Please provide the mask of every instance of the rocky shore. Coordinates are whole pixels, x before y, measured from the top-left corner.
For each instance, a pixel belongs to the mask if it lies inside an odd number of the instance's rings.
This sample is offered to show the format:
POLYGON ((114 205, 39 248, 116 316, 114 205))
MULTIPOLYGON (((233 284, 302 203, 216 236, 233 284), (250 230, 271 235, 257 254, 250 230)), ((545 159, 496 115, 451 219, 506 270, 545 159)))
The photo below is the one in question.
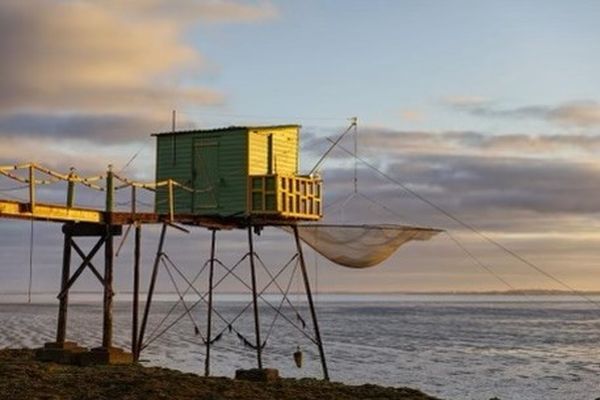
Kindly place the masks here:
POLYGON ((391 388, 374 385, 351 386, 339 383, 331 383, 313 379, 281 379, 269 383, 255 382, 219 377, 206 378, 169 369, 137 365, 91 366, 86 367, 65 365, 35 361, 33 350, 19 349, 0 349, 0 399, 23 400, 132 400, 136 399, 151 400, 193 399, 220 400, 234 399, 245 400, 265 399, 280 400, 363 400, 367 399, 418 400, 436 400, 436 398, 425 394, 417 390, 406 388, 391 388))

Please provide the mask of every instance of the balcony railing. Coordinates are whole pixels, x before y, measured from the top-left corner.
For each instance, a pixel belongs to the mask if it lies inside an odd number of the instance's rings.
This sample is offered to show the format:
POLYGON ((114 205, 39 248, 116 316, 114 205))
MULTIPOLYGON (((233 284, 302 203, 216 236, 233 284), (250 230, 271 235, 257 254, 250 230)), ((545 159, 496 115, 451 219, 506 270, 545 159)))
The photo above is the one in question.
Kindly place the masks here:
POLYGON ((252 215, 265 215, 293 219, 318 220, 322 217, 322 180, 316 177, 304 176, 260 175, 249 176, 248 213, 252 215))

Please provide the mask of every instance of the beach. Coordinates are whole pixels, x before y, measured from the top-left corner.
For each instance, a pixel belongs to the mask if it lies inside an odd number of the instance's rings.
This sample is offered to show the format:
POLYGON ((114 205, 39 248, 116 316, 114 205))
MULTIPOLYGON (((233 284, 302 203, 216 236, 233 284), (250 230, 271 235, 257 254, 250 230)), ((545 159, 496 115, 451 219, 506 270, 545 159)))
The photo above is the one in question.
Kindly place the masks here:
MULTIPOLYGON (((320 295, 317 304, 331 380, 351 385, 374 384, 383 386, 416 388, 439 398, 463 400, 477 400, 494 398, 517 400, 557 400, 590 398, 590 393, 597 393, 600 382, 600 350, 600 318, 595 307, 575 296, 386 295, 320 295)), ((322 378, 317 349, 285 321, 279 319, 270 335, 266 336, 273 316, 263 307, 261 319, 267 342, 264 353, 265 366, 278 369, 283 378, 322 378), (299 344, 304 354, 304 366, 300 369, 294 365, 292 355, 299 344)), ((57 305, 43 299, 37 304, 0 304, 0 347, 34 348, 54 339, 57 305)), ((151 344, 142 354, 142 365, 169 368, 188 373, 204 374, 204 347, 189 319, 185 318, 151 344)), ((101 308, 95 298, 74 296, 67 337, 89 348, 100 344, 101 308)), ((211 375, 233 377, 236 369, 256 367, 255 351, 243 345, 234 333, 225 332, 220 340, 214 344, 211 354, 211 375)), ((131 303, 120 299, 115 305, 115 344, 126 349, 129 345, 131 303)), ((148 336, 174 303, 172 296, 159 296, 150 318, 148 336)), ((242 297, 218 298, 217 311, 230 320, 246 303, 242 297)), ((252 338, 252 315, 245 315, 234 326, 247 337, 252 338)), ((203 309, 194 309, 194 317, 203 329, 203 309)), ((223 326, 217 318, 214 332, 218 333, 223 326)), ((298 310, 304 315, 307 310, 301 303, 298 310)), ((180 306, 174 316, 183 313, 180 306)))
POLYGON ((197 375, 158 367, 145 367, 138 365, 114 366, 90 366, 86 367, 62 365, 35 361, 33 350, 0 350, 0 398, 15 400, 57 400, 78 399, 111 400, 120 399, 127 400, 142 399, 146 400, 199 399, 224 400, 228 399, 251 400, 257 399, 290 400, 303 399, 307 400, 336 399, 342 400, 375 399, 406 400, 437 400, 417 390, 405 388, 389 388, 373 385, 350 386, 339 383, 331 383, 313 379, 282 379, 269 383, 235 380, 223 377, 204 378, 197 375))

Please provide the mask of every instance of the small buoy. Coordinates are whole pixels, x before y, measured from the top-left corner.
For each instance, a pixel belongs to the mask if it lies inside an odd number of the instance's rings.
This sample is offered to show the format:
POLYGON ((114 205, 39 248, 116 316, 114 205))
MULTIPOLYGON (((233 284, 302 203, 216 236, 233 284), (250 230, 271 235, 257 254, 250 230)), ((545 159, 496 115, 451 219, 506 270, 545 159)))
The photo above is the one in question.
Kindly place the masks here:
POLYGON ((303 360, 303 354, 298 345, 296 352, 295 351, 293 355, 294 361, 295 363, 298 368, 302 368, 303 360))

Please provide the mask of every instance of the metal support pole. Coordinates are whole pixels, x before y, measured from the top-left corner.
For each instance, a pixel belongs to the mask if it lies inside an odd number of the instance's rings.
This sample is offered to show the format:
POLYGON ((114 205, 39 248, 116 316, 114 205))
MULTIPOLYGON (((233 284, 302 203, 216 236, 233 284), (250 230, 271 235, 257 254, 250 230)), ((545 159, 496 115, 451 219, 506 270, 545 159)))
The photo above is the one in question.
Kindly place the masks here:
POLYGON ((260 334, 260 326, 258 305, 257 298, 256 276, 255 269, 254 256, 253 237, 252 226, 248 225, 248 232, 249 256, 251 271, 252 293, 254 315, 256 344, 257 358, 258 368, 262 370, 262 350, 260 334))
POLYGON ((321 361, 324 379, 329 381, 329 376, 326 361, 323 345, 321 337, 316 313, 313 301, 309 280, 304 258, 302 247, 298 233, 298 229, 296 225, 292 225, 293 230, 302 273, 305 289, 307 296, 311 313, 312 320, 321 361))
POLYGON ((106 224, 106 233, 104 246, 105 252, 105 263, 104 286, 103 317, 102 347, 107 348, 112 347, 113 319, 112 313, 113 305, 113 262, 114 258, 113 247, 113 236, 110 224, 106 224))
POLYGON ((134 355, 138 353, 137 348, 138 342, 137 340, 139 316, 139 291, 140 269, 140 259, 141 237, 141 224, 136 223, 135 227, 134 248, 134 260, 133 283, 132 319, 132 332, 131 351, 134 355))
POLYGON ((137 351, 135 355, 136 362, 139 358, 142 349, 143 341, 148 318, 153 295, 161 257, 162 257, 167 224, 164 222, 161 232, 157 251, 153 267, 149 288, 140 330, 138 337, 137 351))
POLYGON ((215 258, 216 236, 216 229, 212 229, 211 252, 210 258, 208 302, 207 324, 206 347, 205 370, 205 376, 209 376, 210 372, 210 355, 212 328, 213 295, 214 264, 215 258))
POLYGON ((64 292, 64 296, 60 297, 59 302, 59 307, 56 340, 57 344, 63 345, 66 339, 67 314, 68 308, 68 287, 67 287, 70 275, 71 253, 71 244, 72 238, 70 232, 65 232, 64 235, 63 258, 61 284, 61 292, 64 292))

